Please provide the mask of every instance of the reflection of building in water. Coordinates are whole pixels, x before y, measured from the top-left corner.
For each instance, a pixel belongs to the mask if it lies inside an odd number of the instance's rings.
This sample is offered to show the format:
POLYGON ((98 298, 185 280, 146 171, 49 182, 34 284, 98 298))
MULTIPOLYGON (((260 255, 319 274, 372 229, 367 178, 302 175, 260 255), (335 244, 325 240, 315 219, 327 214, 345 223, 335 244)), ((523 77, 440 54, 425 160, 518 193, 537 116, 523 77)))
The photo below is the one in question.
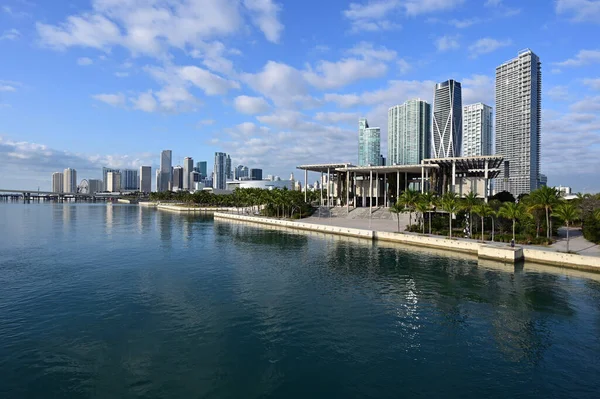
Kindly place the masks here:
POLYGON ((107 235, 112 233, 113 225, 113 220, 114 216, 113 213, 114 211, 112 203, 108 202, 106 208, 106 231, 107 235))

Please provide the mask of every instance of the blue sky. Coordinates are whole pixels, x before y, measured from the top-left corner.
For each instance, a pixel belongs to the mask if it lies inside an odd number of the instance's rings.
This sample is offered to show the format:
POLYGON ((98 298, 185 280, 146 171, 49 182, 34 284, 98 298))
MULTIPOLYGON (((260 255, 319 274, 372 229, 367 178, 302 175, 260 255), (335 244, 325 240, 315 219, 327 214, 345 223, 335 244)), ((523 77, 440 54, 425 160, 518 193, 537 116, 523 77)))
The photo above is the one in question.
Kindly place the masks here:
POLYGON ((417 96, 431 102, 434 83, 452 78, 462 82, 464 104, 481 101, 494 106, 494 74, 496 65, 515 57, 520 49, 530 48, 541 57, 543 78, 542 171, 548 175, 550 185, 570 185, 577 191, 600 191, 600 43, 600 0, 411 0, 303 1, 251 0, 82 0, 64 1, 0 0, 0 188, 50 188, 50 173, 69 167, 78 169, 78 178, 99 178, 101 166, 136 167, 142 164, 157 165, 161 149, 172 149, 176 164, 186 156, 212 163, 214 151, 230 152, 234 163, 263 168, 265 174, 290 175, 298 164, 357 160, 357 119, 366 115, 371 126, 382 126, 382 153, 387 153, 387 108, 417 96))

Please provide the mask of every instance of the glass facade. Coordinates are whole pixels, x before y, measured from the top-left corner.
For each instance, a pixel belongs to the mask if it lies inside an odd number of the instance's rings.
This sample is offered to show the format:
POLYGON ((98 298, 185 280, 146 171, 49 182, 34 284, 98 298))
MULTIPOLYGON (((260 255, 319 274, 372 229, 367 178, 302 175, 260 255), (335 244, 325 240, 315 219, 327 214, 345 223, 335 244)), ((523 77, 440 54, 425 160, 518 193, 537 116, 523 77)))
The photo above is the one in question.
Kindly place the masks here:
POLYGON ((379 166, 381 161, 380 129, 379 127, 369 127, 368 122, 365 117, 364 118, 359 119, 359 143, 358 166, 379 166))
POLYGON ((415 165, 420 164, 422 160, 430 157, 431 149, 431 121, 431 105, 428 103, 419 99, 415 99, 405 102, 404 104, 391 107, 388 112, 388 152, 387 163, 390 165, 415 165))
POLYGON ((433 149, 432 158, 438 158, 457 157, 461 155, 462 145, 462 94, 461 83, 453 80, 450 80, 436 85, 434 94, 433 119, 433 149))

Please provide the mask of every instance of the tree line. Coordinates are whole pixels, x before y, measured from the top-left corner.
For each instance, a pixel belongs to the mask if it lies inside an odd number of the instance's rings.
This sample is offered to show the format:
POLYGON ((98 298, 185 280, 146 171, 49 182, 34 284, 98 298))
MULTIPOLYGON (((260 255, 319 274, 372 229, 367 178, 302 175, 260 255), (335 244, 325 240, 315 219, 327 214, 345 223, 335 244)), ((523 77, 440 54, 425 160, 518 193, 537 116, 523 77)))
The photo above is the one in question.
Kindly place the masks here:
MULTIPOLYGON (((455 227, 452 222, 454 218, 468 227, 467 234, 469 236, 478 227, 473 225, 473 217, 479 217, 481 240, 506 241, 510 238, 519 243, 550 244, 557 228, 563 225, 568 227, 581 222, 583 233, 587 239, 596 243, 600 242, 600 194, 592 195, 579 195, 575 200, 565 201, 556 189, 549 187, 542 187, 526 195, 520 196, 517 201, 509 192, 499 193, 486 203, 472 192, 460 199, 456 193, 448 192, 440 197, 433 193, 421 193, 409 190, 404 192, 390 210, 398 216, 398 231, 400 231, 400 213, 409 213, 409 223, 407 230, 425 233, 425 216, 427 216, 429 234, 432 234, 432 222, 437 233, 442 231, 452 238, 455 227), (439 223, 444 217, 447 221, 447 232, 439 223), (507 230, 512 231, 512 238, 501 233, 507 230), (416 217, 416 225, 411 224, 413 213, 416 217), (496 234, 499 229, 501 234, 496 234)), ((567 227, 567 252, 569 245, 569 231, 567 227)))

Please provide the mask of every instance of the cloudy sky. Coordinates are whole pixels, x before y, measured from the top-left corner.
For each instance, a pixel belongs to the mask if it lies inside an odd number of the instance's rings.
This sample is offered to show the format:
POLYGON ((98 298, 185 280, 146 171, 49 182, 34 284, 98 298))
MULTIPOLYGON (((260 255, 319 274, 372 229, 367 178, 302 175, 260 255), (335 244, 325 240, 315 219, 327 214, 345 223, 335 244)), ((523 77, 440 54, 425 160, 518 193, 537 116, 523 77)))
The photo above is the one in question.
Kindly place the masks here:
POLYGON ((50 173, 69 167, 77 168, 79 178, 99 178, 101 166, 136 167, 142 164, 157 165, 161 149, 172 149, 176 165, 186 156, 212 163, 214 151, 230 152, 234 163, 263 168, 266 174, 289 175, 298 163, 357 162, 357 118, 366 115, 371 126, 382 126, 382 153, 387 153, 387 108, 417 96, 431 102, 434 83, 452 78, 462 82, 464 104, 481 101, 494 106, 494 74, 496 65, 515 57, 520 49, 531 48, 542 59, 543 89, 542 168, 551 185, 570 185, 577 191, 600 191, 600 0, 355 0, 105 0, 49 1, 33 0, 0 0, 0 188, 50 188, 50 173))

